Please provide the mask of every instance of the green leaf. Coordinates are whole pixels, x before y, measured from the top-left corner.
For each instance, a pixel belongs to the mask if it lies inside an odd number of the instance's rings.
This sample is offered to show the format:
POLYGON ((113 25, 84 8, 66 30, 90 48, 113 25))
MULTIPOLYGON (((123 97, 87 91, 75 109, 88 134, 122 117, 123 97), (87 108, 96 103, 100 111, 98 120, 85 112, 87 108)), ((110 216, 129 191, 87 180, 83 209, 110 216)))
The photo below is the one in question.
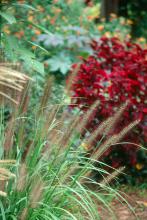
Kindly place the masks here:
POLYGON ((17 55, 17 51, 19 48, 18 43, 15 37, 11 36, 12 37, 5 35, 3 36, 3 40, 5 47, 5 51, 7 55, 10 60, 16 61, 17 57, 18 53, 17 55))
POLYGON ((25 65, 27 70, 30 71, 30 69, 32 69, 42 74, 44 74, 44 65, 35 59, 35 54, 25 48, 20 44, 18 42, 16 38, 12 36, 10 36, 4 35, 4 37, 5 51, 7 55, 10 60, 16 61, 20 60, 24 62, 25 65))
POLYGON ((0 200, 0 207, 2 220, 6 220, 5 212, 4 207, 2 202, 0 200))
POLYGON ((36 60, 32 60, 32 68, 36 71, 42 74, 44 74, 44 65, 40 62, 36 60))
POLYGON ((24 61, 26 69, 28 70, 26 71, 30 71, 30 69, 32 69, 40 73, 40 74, 44 74, 44 65, 40 62, 36 60, 34 59, 36 58, 32 58, 28 56, 24 56, 26 57, 22 57, 20 58, 24 61))
POLYGON ((35 59, 35 54, 25 48, 23 48, 22 45, 20 49, 18 49, 18 53, 20 54, 22 60, 23 59, 24 60, 28 58, 31 59, 33 59, 31 58, 35 59))
POLYGON ((69 57, 65 56, 65 54, 61 54, 58 56, 53 56, 52 58, 47 61, 50 66, 50 70, 54 72, 56 71, 60 71, 64 76, 70 68, 71 64, 71 61, 69 57))
POLYGON ((48 34, 52 34, 52 33, 42 26, 34 23, 30 21, 24 21, 24 23, 26 23, 30 24, 35 27, 39 29, 43 32, 48 34))
POLYGON ((16 23, 16 20, 14 16, 8 13, 0 12, 0 14, 4 19, 8 21, 9 25, 10 24, 16 23))
POLYGON ((49 54, 49 50, 48 52, 46 49, 39 45, 33 42, 29 41, 28 41, 30 44, 35 46, 39 48, 46 53, 49 54))
POLYGON ((31 6, 32 5, 24 4, 14 3, 11 5, 22 7, 28 9, 34 10, 35 11, 39 11, 39 10, 31 6))

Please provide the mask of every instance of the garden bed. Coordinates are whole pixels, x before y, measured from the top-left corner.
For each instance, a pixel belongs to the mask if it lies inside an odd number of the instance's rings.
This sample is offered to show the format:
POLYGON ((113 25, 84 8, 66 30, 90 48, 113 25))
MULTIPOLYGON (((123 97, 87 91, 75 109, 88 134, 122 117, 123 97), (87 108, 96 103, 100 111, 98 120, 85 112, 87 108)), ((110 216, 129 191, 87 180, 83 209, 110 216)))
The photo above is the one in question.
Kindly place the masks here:
MULTIPOLYGON (((132 190, 127 189, 128 192, 124 191, 124 189, 122 189, 122 194, 124 198, 124 193, 126 194, 125 197, 129 204, 133 209, 135 213, 135 215, 125 203, 122 206, 122 202, 120 202, 117 200, 113 199, 110 206, 115 215, 117 220, 134 220, 138 219, 141 220, 145 220, 147 217, 147 190, 137 190, 133 188, 132 190)), ((98 209, 102 220, 106 220, 107 219, 111 220, 113 219, 109 212, 107 210, 100 206, 98 209)))

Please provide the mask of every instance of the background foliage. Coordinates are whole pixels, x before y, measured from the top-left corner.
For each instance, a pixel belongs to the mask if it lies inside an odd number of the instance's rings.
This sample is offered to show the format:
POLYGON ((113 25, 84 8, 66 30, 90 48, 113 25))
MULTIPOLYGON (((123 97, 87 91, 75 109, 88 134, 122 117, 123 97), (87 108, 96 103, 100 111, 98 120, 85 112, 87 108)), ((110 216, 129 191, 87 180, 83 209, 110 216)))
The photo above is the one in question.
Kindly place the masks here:
MULTIPOLYGON (((146 84, 147 80, 146 76, 147 70, 146 59, 147 51, 142 49, 139 45, 128 42, 124 43, 120 42, 118 38, 109 38, 103 37, 97 41, 94 41, 90 44, 94 51, 94 55, 84 59, 73 81, 71 94, 72 98, 72 103, 79 107, 83 112, 87 111, 88 107, 92 105, 96 100, 100 101, 98 108, 91 117, 91 121, 87 125, 87 129, 90 133, 92 128, 96 128, 99 123, 104 119, 111 116, 119 107, 122 103, 129 102, 128 106, 122 115, 120 121, 112 132, 118 132, 124 124, 126 125, 137 118, 140 122, 137 128, 128 135, 124 140, 123 147, 122 144, 115 146, 111 149, 112 153, 110 155, 110 149, 105 155, 106 159, 113 167, 117 167, 121 165, 126 165, 138 168, 137 145, 141 144, 145 147, 147 133, 146 132, 146 114, 147 110, 146 105, 146 84), (134 143, 138 144, 135 146, 132 144, 134 143)), ((141 168, 144 174, 146 173, 145 166, 146 168, 146 161, 141 168)), ((78 66, 74 63, 73 70, 78 66)), ((99 137, 99 136, 95 138, 94 145, 99 137)), ((144 154, 144 161, 146 160, 146 156, 144 154)))
MULTIPOLYGON (((146 48, 146 28, 146 0, 136 1, 119 1, 119 9, 116 14, 110 12, 108 20, 101 16, 101 5, 103 1, 97 0, 93 1, 73 0, 48 0, 44 1, 36 0, 19 0, 17 1, 2 1, 0 14, 2 19, 1 30, 1 41, 2 61, 18 62, 22 64, 22 68, 28 75, 32 77, 34 81, 33 86, 30 107, 35 107, 43 93, 43 87, 49 76, 54 76, 55 84, 51 92, 51 96, 53 97, 53 103, 59 103, 61 100, 69 104, 70 100, 65 90, 65 80, 67 75, 70 71, 73 63, 77 63, 82 59, 80 58, 87 60, 89 56, 94 56, 94 51, 91 47, 91 41, 100 39, 103 36, 108 38, 112 37, 116 37, 120 39, 120 41, 128 40, 139 43, 143 48, 146 48)), ((133 168, 129 167, 135 177, 140 176, 146 176, 146 167, 145 163, 146 153, 142 151, 138 154, 136 164, 133 168)), ((121 152, 117 155, 121 157, 121 152)), ((5 109, 6 113, 10 110, 5 109)), ((143 139, 140 140, 143 144, 143 139)))

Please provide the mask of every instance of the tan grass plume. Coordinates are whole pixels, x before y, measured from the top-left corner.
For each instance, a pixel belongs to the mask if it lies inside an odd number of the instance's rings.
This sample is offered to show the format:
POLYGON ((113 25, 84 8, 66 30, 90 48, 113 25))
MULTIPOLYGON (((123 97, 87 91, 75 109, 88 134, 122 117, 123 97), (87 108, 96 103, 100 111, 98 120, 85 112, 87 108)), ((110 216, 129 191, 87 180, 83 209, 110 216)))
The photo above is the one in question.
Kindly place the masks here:
POLYGON ((26 82, 30 80, 30 78, 26 75, 18 71, 14 70, 11 68, 4 66, 0 65, 0 102, 3 102, 5 100, 9 101, 15 104, 18 104, 17 98, 16 97, 18 93, 19 95, 22 91, 26 82))

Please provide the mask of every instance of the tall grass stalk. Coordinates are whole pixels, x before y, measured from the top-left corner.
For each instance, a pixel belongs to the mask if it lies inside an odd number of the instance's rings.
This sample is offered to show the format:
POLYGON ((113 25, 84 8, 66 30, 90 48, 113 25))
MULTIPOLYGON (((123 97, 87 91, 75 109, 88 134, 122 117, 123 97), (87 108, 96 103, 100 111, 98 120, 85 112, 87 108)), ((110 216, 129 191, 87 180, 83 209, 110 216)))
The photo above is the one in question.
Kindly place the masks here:
MULTIPOLYGON (((88 121, 91 114, 97 106, 98 102, 96 102, 82 120, 83 122, 77 117, 71 116, 67 118, 65 112, 58 114, 60 106, 47 107, 47 100, 49 89, 46 85, 39 112, 34 110, 27 117, 27 109, 28 105, 25 105, 25 112, 22 103, 16 108, 14 108, 14 112, 12 116, 13 122, 5 123, 3 110, 1 114, 0 137, 1 142, 0 151, 1 153, 0 158, 0 186, 2 186, 2 178, 5 178, 3 184, 3 190, 0 189, 0 219, 5 220, 14 220, 18 219, 23 220, 60 220, 97 220, 101 218, 96 205, 100 204, 111 211, 108 204, 107 199, 103 192, 104 190, 112 197, 112 190, 109 185, 100 183, 94 180, 92 175, 93 171, 101 174, 101 176, 109 176, 108 180, 111 179, 107 171, 101 168, 99 160, 102 153, 108 148, 107 143, 113 144, 113 138, 109 137, 104 143, 101 143, 97 151, 96 156, 90 155, 86 156, 87 151, 82 145, 83 142, 81 132, 86 124, 84 120, 88 121), (87 186, 94 185, 97 190, 95 192, 87 186), (8 140, 12 140, 10 144, 8 147, 8 140), (14 132, 7 132, 11 130, 14 132), (79 127, 79 122, 81 123, 79 127)), ((117 141, 138 122, 134 122, 117 135, 116 133, 117 141)), ((113 196, 119 196, 118 192, 113 189, 113 196)), ((47 83, 50 87, 51 80, 47 83)), ((108 127, 104 126, 103 131, 108 127)))

